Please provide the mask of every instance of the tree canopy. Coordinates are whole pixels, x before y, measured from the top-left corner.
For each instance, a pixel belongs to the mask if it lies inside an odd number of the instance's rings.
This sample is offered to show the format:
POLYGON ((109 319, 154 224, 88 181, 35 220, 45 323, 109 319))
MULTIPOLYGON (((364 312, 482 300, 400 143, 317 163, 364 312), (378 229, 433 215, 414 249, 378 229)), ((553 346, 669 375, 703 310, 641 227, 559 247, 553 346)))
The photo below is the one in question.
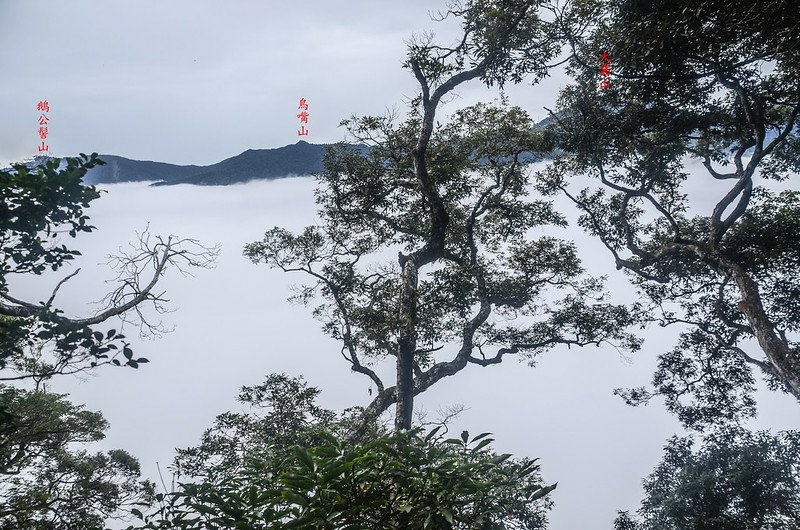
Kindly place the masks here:
POLYGON ((27 274, 40 275, 48 269, 56 272, 81 253, 64 244, 64 235, 74 238, 80 233, 94 231, 85 210, 101 194, 95 187, 83 185, 82 180, 88 169, 103 163, 95 153, 75 158, 51 159, 32 168, 24 164, 14 164, 10 171, 0 171, 0 244, 3 250, 0 264, 0 381, 31 380, 40 383, 56 375, 79 373, 105 364, 124 365, 135 368, 149 360, 135 357, 123 334, 114 329, 97 330, 96 326, 112 322, 116 318, 139 325, 143 334, 161 331, 160 323, 149 321, 142 310, 145 305, 152 304, 157 312, 163 310, 164 294, 155 288, 168 267, 209 267, 215 259, 216 249, 203 248, 196 240, 151 235, 145 230, 128 251, 111 257, 111 263, 118 275, 115 289, 105 297, 106 307, 96 315, 80 318, 66 317, 55 303, 60 288, 81 271, 77 269, 57 282, 46 301, 32 302, 13 296, 8 280, 12 275, 27 274))
POLYGON ((615 525, 618 530, 661 530, 706 529, 723 530, 746 529, 782 529, 795 528, 800 522, 800 433, 792 431, 772 435, 765 431, 754 433, 735 428, 721 430, 707 436, 702 446, 695 450, 696 442, 690 437, 673 437, 665 448, 663 459, 644 483, 645 495, 638 513, 640 517, 633 517, 627 512, 622 512, 615 525))
POLYGON ((75 270, 56 283, 46 301, 31 302, 13 294, 12 275, 41 275, 47 271, 57 272, 81 253, 65 245, 64 238, 94 231, 85 210, 101 195, 97 188, 81 183, 88 169, 103 163, 95 154, 75 158, 47 160, 33 167, 17 163, 0 174, 0 380, 0 528, 21 528, 41 530, 103 528, 107 519, 126 516, 128 507, 149 505, 154 499, 154 484, 140 479, 139 461, 122 449, 90 453, 85 446, 102 439, 109 425, 99 413, 89 412, 68 402, 66 396, 47 392, 45 382, 55 376, 86 372, 106 364, 136 368, 149 360, 136 356, 121 331, 106 327, 118 317, 123 324, 137 323, 142 333, 159 332, 159 323, 150 322, 143 311, 143 305, 153 304, 157 312, 163 308, 164 294, 155 288, 168 267, 206 267, 212 264, 216 250, 203 248, 195 240, 153 236, 145 231, 131 249, 111 258, 118 274, 116 287, 105 297, 106 307, 95 315, 79 318, 65 316, 55 302, 61 287, 81 270, 75 270), (6 383, 33 386, 32 390, 11 386, 6 383))
POLYGON ((348 141, 328 148, 317 182, 318 222, 296 233, 275 226, 243 250, 249 260, 305 277, 292 300, 309 305, 352 372, 363 375, 377 391, 369 404, 337 414, 317 404, 319 390, 285 375, 271 374, 259 385, 243 387, 238 399, 247 411, 221 413, 195 446, 179 449, 173 468, 179 480, 177 490, 156 494, 151 483, 141 480, 138 461, 122 449, 93 454, 73 447, 100 440, 107 426, 103 418, 44 390, 42 383, 57 375, 79 373, 108 363, 136 368, 145 361, 110 323, 118 317, 149 335, 162 330, 142 308, 163 309, 164 295, 157 287, 167 268, 210 267, 216 253, 193 240, 142 234, 129 251, 112 259, 119 277, 102 310, 91 317, 69 317, 56 306, 57 294, 78 270, 57 281, 46 300, 34 302, 13 294, 12 275, 58 272, 79 253, 63 241, 94 229, 85 211, 100 192, 80 182, 87 170, 102 163, 95 154, 0 171, 0 381, 32 382, 34 391, 0 385, 0 528, 96 528, 128 506, 144 529, 258 528, 543 529, 552 486, 542 482, 537 461, 494 452, 490 433, 447 438, 447 426, 426 431, 413 425, 415 397, 468 367, 489 367, 515 356, 533 365, 541 354, 555 348, 609 344, 630 352, 641 347, 632 325, 679 326, 678 343, 661 351, 651 385, 615 391, 634 406, 661 396, 685 427, 705 433, 699 448, 694 437, 672 437, 661 462, 644 482, 645 497, 636 515, 623 511, 615 522, 618 530, 780 528, 800 527, 799 434, 750 433, 738 425, 756 413, 754 393, 759 375, 772 389, 800 397, 800 194, 794 182, 800 167, 800 23, 792 3, 736 0, 574 0, 563 3, 528 0, 454 0, 438 19, 456 18, 462 30, 454 44, 439 43, 430 32, 410 39, 404 66, 419 86, 405 113, 345 118, 348 141), (572 83, 562 91, 546 127, 536 127, 527 111, 501 100, 456 108, 441 118, 448 99, 470 83, 496 86, 544 79, 556 64, 565 64, 572 83), (627 273, 640 295, 628 305, 609 304, 602 279, 586 274, 574 243, 563 238, 569 215, 553 206, 556 193, 568 198, 580 212, 579 225, 605 245, 610 260, 627 273), (611 83, 598 84, 598 58, 611 57, 611 83), (394 406, 394 429, 385 428, 379 418, 394 406), (387 361, 395 366, 389 381, 376 366, 387 361), (532 163, 551 157, 544 168, 533 173, 532 163))
POLYGON ((87 411, 70 403, 64 395, 18 389, 3 385, 0 389, 0 408, 3 412, 0 429, 0 529, 15 529, 48 530, 104 528, 108 519, 128 517, 128 509, 137 506, 146 506, 154 501, 155 483, 141 479, 138 460, 125 451, 116 449, 105 452, 90 453, 84 449, 76 449, 75 444, 85 445, 103 439, 109 426, 100 413, 87 411))
POLYGON ((174 467, 179 484, 175 490, 158 496, 158 509, 146 515, 137 511, 143 523, 130 528, 199 530, 209 528, 296 529, 394 529, 417 528, 479 530, 514 528, 529 530, 546 528, 546 512, 552 503, 544 498, 556 486, 543 484, 536 461, 497 453, 490 448, 493 441, 488 432, 472 437, 465 431, 458 437, 448 438, 446 425, 426 431, 420 428, 391 434, 377 427, 367 441, 351 444, 345 435, 356 416, 349 411, 339 416, 316 405, 319 390, 308 385, 300 379, 272 373, 262 384, 241 389, 239 400, 249 405, 246 413, 221 413, 198 446, 179 450, 174 467))
POLYGON ((634 320, 628 308, 604 303, 601 282, 584 274, 573 243, 542 234, 545 226, 563 227, 567 223, 546 199, 529 196, 529 163, 553 148, 521 108, 480 104, 456 110, 444 125, 434 120, 443 96, 473 78, 489 83, 521 80, 525 74, 535 80, 546 74, 545 60, 558 50, 553 24, 541 20, 534 2, 471 2, 455 5, 447 14, 460 18, 464 38, 454 47, 442 47, 428 38, 411 40, 406 64, 420 84, 419 96, 411 103, 408 116, 354 117, 342 122, 355 143, 367 149, 338 146, 327 151, 324 171, 317 175, 320 223, 296 235, 276 226, 244 250, 253 262, 307 275, 311 282, 300 289, 295 299, 307 303, 323 300, 314 310, 327 333, 341 342, 343 356, 354 371, 366 375, 378 390, 364 414, 369 422, 395 404, 395 428, 411 428, 414 396, 471 365, 488 366, 502 362, 505 356, 519 354, 532 363, 536 355, 559 345, 584 345, 614 342, 622 348, 635 349, 639 343, 625 331, 634 320), (369 365, 384 358, 395 360, 395 385, 387 385, 369 365), (383 259, 391 251, 397 259, 383 259))
POLYGON ((581 224, 604 243, 618 267, 628 271, 648 305, 652 323, 685 326, 677 347, 662 354, 652 387, 620 391, 630 403, 642 403, 659 394, 686 425, 696 427, 753 415, 754 369, 773 386, 800 397, 800 352, 797 341, 798 289, 798 193, 783 190, 798 169, 800 93, 797 18, 789 2, 647 2, 617 0, 596 3, 591 32, 570 37, 574 57, 569 70, 576 81, 562 92, 552 127, 562 154, 547 171, 543 188, 567 194, 583 213, 581 224), (609 52, 613 62, 611 88, 599 88, 596 65, 602 49, 609 52), (709 205, 703 198, 710 193, 717 197, 709 205))

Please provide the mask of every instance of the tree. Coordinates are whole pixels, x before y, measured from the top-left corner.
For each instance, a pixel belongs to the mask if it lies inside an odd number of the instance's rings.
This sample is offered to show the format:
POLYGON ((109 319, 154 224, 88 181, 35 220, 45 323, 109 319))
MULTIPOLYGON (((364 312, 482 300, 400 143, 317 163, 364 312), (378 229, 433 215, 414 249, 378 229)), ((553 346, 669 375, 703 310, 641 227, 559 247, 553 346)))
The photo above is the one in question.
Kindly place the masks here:
POLYGON ((644 483, 645 495, 637 518, 623 511, 615 524, 616 529, 679 530, 697 530, 788 529, 800 526, 800 433, 791 431, 772 436, 767 432, 753 433, 739 429, 726 429, 708 436, 699 450, 693 450, 694 440, 690 437, 673 437, 665 448, 664 458, 644 483))
POLYGON ((1 529, 23 528, 34 530, 57 530, 102 528, 107 518, 123 517, 129 507, 150 504, 153 500, 155 484, 141 479, 139 462, 127 452, 117 449, 102 453, 91 454, 84 450, 75 450, 74 445, 94 442, 103 438, 108 425, 100 413, 87 411, 68 402, 64 396, 40 391, 31 391, 2 386, 0 390, 0 408, 5 414, 0 423, 0 524, 1 529))
POLYGON ((178 450, 174 465, 177 477, 211 482, 240 473, 244 467, 248 456, 266 453, 268 446, 272 452, 282 450, 281 456, 286 456, 293 446, 312 447, 327 441, 321 436, 322 432, 338 433, 338 418, 334 412, 321 407, 315 402, 320 392, 318 388, 308 386, 302 378, 291 378, 283 374, 269 374, 260 385, 242 387, 236 401, 246 406, 245 412, 228 412, 218 415, 212 427, 205 431, 199 445, 178 450))
POLYGON ((319 391, 296 378, 272 374, 260 385, 242 388, 239 399, 250 406, 245 413, 225 413, 217 417, 214 426, 205 433, 200 446, 180 450, 174 464, 180 481, 177 490, 160 496, 159 509, 147 515, 137 512, 143 522, 139 529, 180 529, 184 530, 250 528, 254 529, 431 528, 475 530, 502 528, 536 529, 545 527, 545 513, 552 503, 543 498, 556 487, 543 485, 534 459, 514 460, 507 454, 499 455, 489 449, 492 440, 487 433, 471 438, 465 430, 459 438, 445 439, 447 429, 440 426, 423 435, 419 428, 390 435, 377 430, 369 441, 355 444, 343 440, 354 415, 346 413, 338 417, 315 404, 319 391))
POLYGON ((342 122, 355 141, 368 149, 337 147, 326 152, 317 198, 321 223, 295 235, 277 227, 267 232, 263 240, 246 246, 245 255, 255 262, 306 275, 315 283, 301 288, 294 300, 309 303, 318 295, 324 300, 313 312, 323 323, 324 331, 342 343, 342 354, 354 371, 363 374, 378 388, 376 396, 364 412, 366 424, 395 404, 395 429, 411 429, 414 397, 471 364, 484 367, 500 363, 506 355, 519 354, 532 363, 536 355, 558 345, 585 345, 617 340, 623 348, 636 348, 636 342, 623 329, 633 320, 627 309, 602 303, 601 282, 584 277, 573 244, 549 236, 529 237, 546 226, 565 226, 565 219, 546 200, 528 199, 528 163, 551 148, 524 111, 516 107, 498 108, 481 104, 458 110, 449 123, 440 126, 435 118, 443 98, 468 81, 478 79, 489 85, 546 76, 549 61, 559 49, 553 25, 537 16, 540 3, 525 1, 491 2, 478 0, 453 4, 445 15, 460 18, 464 37, 452 47, 435 45, 431 36, 411 41, 405 67, 412 71, 421 88, 406 120, 398 124, 395 116, 353 118, 342 122), (388 387, 369 365, 386 358, 395 360, 396 383, 388 387), (373 263, 387 251, 398 252, 395 262, 373 263))
POLYGON ((95 315, 82 318, 67 317, 54 304, 60 288, 81 270, 76 270, 59 281, 46 301, 32 302, 15 297, 10 292, 9 277, 18 274, 41 274, 48 269, 57 271, 80 253, 61 243, 64 233, 74 238, 81 232, 92 232, 85 210, 101 194, 95 187, 82 185, 82 178, 90 168, 103 163, 96 155, 82 155, 78 158, 67 158, 64 165, 60 159, 52 159, 34 168, 21 164, 13 165, 10 171, 0 171, 0 245, 2 249, 0 260, 0 381, 31 380, 38 384, 58 374, 73 374, 107 364, 136 368, 148 359, 134 357, 124 336, 115 329, 100 331, 94 327, 109 322, 116 317, 139 324, 143 334, 161 331, 160 323, 149 323, 141 309, 151 303, 157 312, 163 311, 164 294, 156 289, 159 280, 169 267, 210 267, 218 250, 204 248, 196 240, 154 236, 144 232, 128 251, 112 257, 111 262, 118 274, 117 287, 105 297, 106 308, 95 315), (144 277, 149 267, 153 269, 150 277, 144 277))
POLYGON ((629 273, 648 303, 652 323, 687 326, 674 350, 661 354, 652 389, 642 388, 619 392, 635 405, 660 394, 685 425, 701 428, 721 419, 734 419, 753 414, 754 366, 770 384, 800 398, 800 350, 797 342, 800 282, 797 265, 800 254, 800 198, 795 191, 778 192, 799 169, 800 62, 796 13, 789 2, 768 3, 712 0, 643 2, 617 0, 595 2, 594 26, 588 37, 571 34, 573 85, 564 90, 554 116, 553 130, 562 154, 546 173, 547 190, 564 192, 583 213, 581 224, 606 245, 618 267, 629 273), (612 88, 598 88, 597 62, 603 49, 612 57, 612 88), (693 167, 706 173, 707 191, 718 197, 708 209, 701 207, 704 194, 691 187, 700 176, 690 175, 693 167), (750 350, 754 341, 765 358, 750 350))
POLYGON ((96 315, 82 318, 67 317, 54 303, 60 288, 79 272, 79 268, 59 281, 46 301, 32 302, 11 295, 10 276, 17 274, 40 275, 48 269, 57 271, 80 253, 63 245, 62 238, 93 230, 85 210, 100 194, 94 187, 81 184, 87 170, 103 162, 95 155, 82 155, 77 158, 47 160, 33 168, 20 163, 0 172, 0 332, 0 381, 34 382, 34 392, 0 384, 0 528, 63 529, 101 528, 106 518, 120 515, 119 510, 152 501, 153 484, 140 480, 139 461, 121 449, 92 454, 72 447, 101 439, 108 426, 99 413, 89 413, 69 403, 65 396, 46 393, 43 383, 56 375, 75 374, 106 364, 136 368, 148 359, 135 357, 124 335, 115 329, 96 329, 118 317, 123 321, 139 323, 141 333, 158 333, 161 324, 149 322, 142 311, 145 304, 152 304, 157 312, 163 311, 164 294, 155 288, 168 267, 210 267, 217 249, 206 249, 193 240, 152 236, 145 231, 129 252, 122 252, 111 260, 119 275, 117 287, 105 297, 106 307, 96 315))

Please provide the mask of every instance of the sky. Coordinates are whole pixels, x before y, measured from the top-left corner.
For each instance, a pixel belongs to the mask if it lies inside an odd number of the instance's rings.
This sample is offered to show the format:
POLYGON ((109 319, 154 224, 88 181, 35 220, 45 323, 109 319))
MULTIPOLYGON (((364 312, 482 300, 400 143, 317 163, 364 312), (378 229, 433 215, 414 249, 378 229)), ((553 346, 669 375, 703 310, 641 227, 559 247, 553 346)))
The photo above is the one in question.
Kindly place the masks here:
MULTIPOLYGON (((57 157, 92 151, 137 159, 186 164, 211 164, 249 149, 277 147, 297 142, 299 98, 309 101, 309 142, 322 143, 343 139, 339 121, 353 114, 380 114, 416 95, 413 77, 402 65, 406 41, 413 33, 438 27, 427 15, 444 3, 414 0, 401 3, 354 1, 283 3, 257 1, 45 1, 0 0, 0 68, 6 81, 0 85, 0 164, 35 156, 39 144, 36 102, 46 99, 51 104, 48 145, 57 157)), ((132 339, 136 352, 152 361, 139 370, 107 369, 88 379, 62 378, 53 382, 52 390, 71 393, 73 401, 103 412, 112 427, 101 447, 127 449, 141 460, 145 475, 157 480, 156 461, 164 468, 173 458, 173 448, 194 445, 217 414, 237 407, 234 398, 240 386, 257 384, 271 371, 300 375, 323 390, 321 404, 337 410, 368 402, 368 381, 341 362, 338 345, 326 338, 306 308, 285 304, 294 278, 249 263, 241 254, 243 244, 256 240, 274 224, 297 230, 314 221, 313 179, 300 178, 216 188, 181 186, 153 188, 141 183, 109 186, 88 212, 99 230, 76 241, 84 256, 73 265, 84 269, 59 292, 60 307, 73 316, 85 315, 110 287, 104 259, 149 224, 153 233, 176 234, 223 246, 217 267, 186 277, 173 273, 163 281, 175 311, 164 318, 176 330, 157 340, 132 339)), ((545 480, 558 483, 550 528, 561 530, 609 530, 617 509, 635 509, 641 496, 641 481, 659 461, 665 440, 682 430, 660 403, 633 409, 611 394, 614 388, 646 385, 654 368, 656 355, 673 344, 675 331, 655 328, 644 331, 645 346, 638 355, 627 359, 611 347, 555 350, 541 357, 534 369, 512 359, 486 369, 473 366, 433 387, 417 403, 434 417, 438 408, 462 402, 467 408, 451 429, 494 433, 498 450, 540 459, 545 480)), ((565 235, 576 240, 590 273, 608 275, 611 298, 630 301, 632 288, 597 242, 572 227, 565 235)), ((537 119, 544 118, 566 78, 559 72, 539 85, 510 86, 506 95, 537 119)), ((797 426, 796 406, 786 396, 759 392, 760 416, 751 426, 784 429, 797 426)), ((40 301, 70 268, 55 276, 17 279, 12 291, 18 297, 40 301)), ((472 83, 451 98, 443 113, 475 101, 495 99, 499 93, 472 83)), ((697 208, 707 206, 716 193, 706 180, 696 181, 697 208)), ((445 41, 455 39, 455 28, 446 24, 437 30, 445 41)))
MULTIPOLYGON (((411 72, 402 68, 407 40, 414 34, 433 29, 448 44, 455 40, 458 28, 451 19, 442 24, 432 21, 428 15, 446 6, 444 1, 409 0, 401 3, 354 0, 291 2, 180 0, 38 1, 0 0, 0 68, 7 80, 0 87, 0 164, 33 157, 40 146, 37 102, 47 100, 50 105, 47 145, 56 157, 92 152, 181 164, 211 164, 250 149, 280 147, 303 139, 317 144, 343 140, 340 121, 348 116, 381 114, 416 95, 416 83, 411 72), (303 97, 309 102, 309 135, 299 138, 298 102, 303 97)), ((558 75, 537 86, 520 85, 507 90, 512 103, 525 107, 537 119, 547 116, 542 107, 553 102, 564 76, 558 75)), ((498 93, 475 83, 455 94, 448 108, 497 97, 498 93)))

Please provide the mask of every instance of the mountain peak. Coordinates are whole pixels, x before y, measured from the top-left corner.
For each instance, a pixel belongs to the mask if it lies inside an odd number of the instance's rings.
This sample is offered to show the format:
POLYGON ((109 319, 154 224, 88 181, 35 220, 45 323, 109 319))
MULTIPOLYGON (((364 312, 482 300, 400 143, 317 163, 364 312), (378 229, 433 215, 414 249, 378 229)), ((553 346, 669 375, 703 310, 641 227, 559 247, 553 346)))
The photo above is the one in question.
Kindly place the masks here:
MULTIPOLYGON (((269 180, 291 176, 313 175, 323 170, 323 160, 326 148, 325 144, 310 143, 304 140, 299 140, 294 144, 289 144, 282 147, 263 149, 248 149, 240 154, 211 165, 201 166, 183 166, 157 162, 132 160, 122 157, 110 155, 100 155, 108 164, 92 168, 83 181, 90 184, 139 181, 155 181, 155 185, 186 184, 209 185, 225 185, 246 182, 252 180, 269 180)), ((366 146, 360 144, 350 146, 363 152, 367 150, 366 146)))

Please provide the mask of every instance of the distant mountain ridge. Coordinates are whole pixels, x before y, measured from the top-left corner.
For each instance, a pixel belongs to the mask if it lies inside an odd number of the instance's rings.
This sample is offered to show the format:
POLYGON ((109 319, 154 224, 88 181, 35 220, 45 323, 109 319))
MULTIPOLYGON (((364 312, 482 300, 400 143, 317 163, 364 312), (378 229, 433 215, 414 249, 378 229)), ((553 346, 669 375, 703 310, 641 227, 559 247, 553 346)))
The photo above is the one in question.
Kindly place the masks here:
MULTIPOLYGON (((267 149, 251 149, 217 163, 205 166, 191 165, 179 165, 160 162, 135 160, 115 155, 99 155, 107 164, 90 169, 83 181, 88 184, 104 184, 143 181, 155 181, 152 186, 161 186, 183 184, 221 186, 247 182, 254 180, 271 180, 293 176, 310 175, 324 170, 323 157, 325 150, 330 144, 312 144, 301 140, 296 143, 277 148, 267 149)), ((522 160, 528 162, 542 159, 530 153, 522 155, 522 160)), ((370 149, 364 145, 351 144, 352 148, 366 152, 370 149)), ((552 118, 547 118, 533 127, 542 128, 550 122, 552 118)))
POLYGON ((107 165, 97 166, 89 170, 84 178, 85 184, 99 184, 141 181, 172 181, 189 177, 204 168, 203 166, 190 165, 184 166, 159 162, 134 160, 114 155, 100 155, 99 158, 104 161, 107 165))
POLYGON ((83 179, 86 184, 100 184, 143 181, 155 181, 155 186, 182 184, 211 185, 227 185, 247 182, 253 180, 269 180, 296 175, 306 175, 323 170, 322 160, 327 144, 311 144, 302 140, 280 148, 249 150, 209 166, 179 165, 159 162, 134 160, 114 155, 99 155, 106 165, 92 168, 83 179))

